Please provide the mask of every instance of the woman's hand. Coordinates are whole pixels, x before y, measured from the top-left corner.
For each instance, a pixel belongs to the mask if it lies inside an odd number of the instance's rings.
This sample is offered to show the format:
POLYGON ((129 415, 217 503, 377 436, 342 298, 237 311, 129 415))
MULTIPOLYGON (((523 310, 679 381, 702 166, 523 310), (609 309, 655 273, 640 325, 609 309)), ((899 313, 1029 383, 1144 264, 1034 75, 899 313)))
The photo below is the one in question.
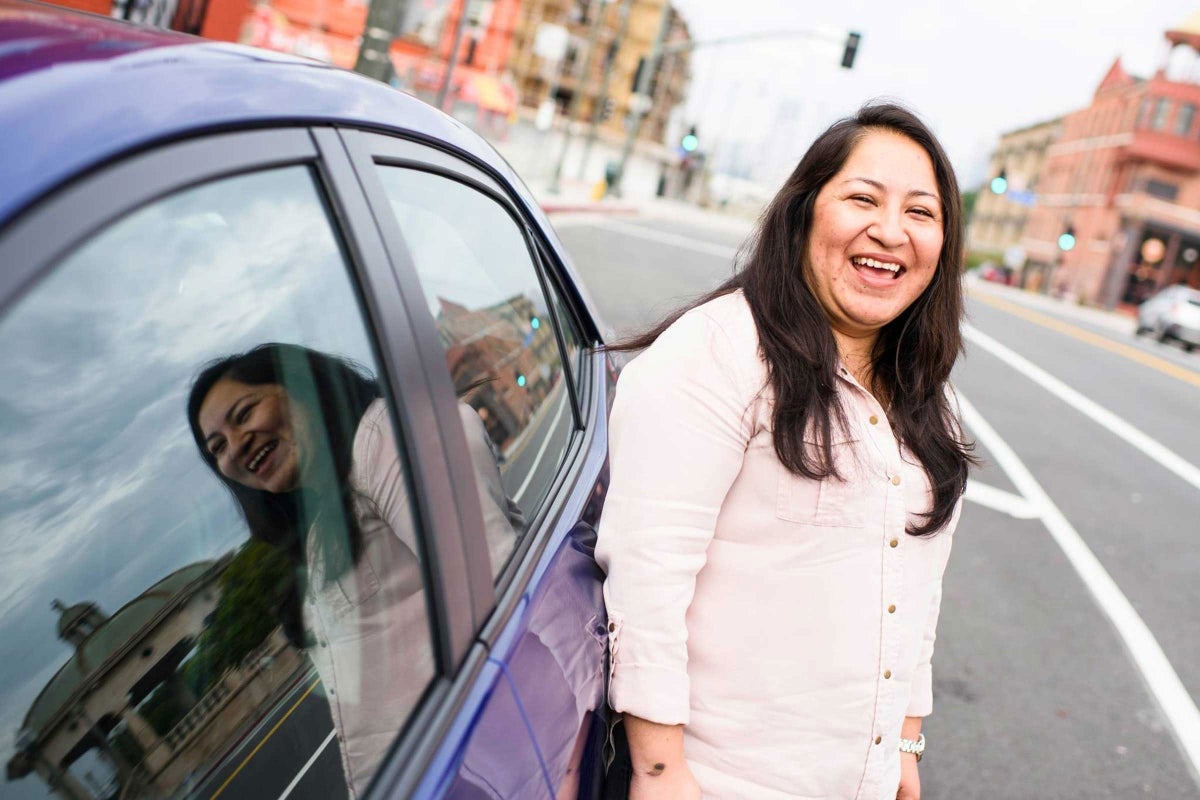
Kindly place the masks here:
POLYGON ((652 769, 650 773, 635 772, 630 785, 629 800, 701 800, 701 791, 698 783, 685 764, 679 764, 673 769, 668 769, 656 774, 652 769))
POLYGON ((920 800, 920 782, 916 755, 902 752, 900 756, 901 762, 901 773, 899 786, 897 794, 897 800, 920 800))
POLYGON ((664 725, 626 714, 624 718, 625 729, 629 744, 633 773, 630 785, 629 800, 699 800, 701 796, 700 786, 689 769, 683 753, 683 725, 664 725))

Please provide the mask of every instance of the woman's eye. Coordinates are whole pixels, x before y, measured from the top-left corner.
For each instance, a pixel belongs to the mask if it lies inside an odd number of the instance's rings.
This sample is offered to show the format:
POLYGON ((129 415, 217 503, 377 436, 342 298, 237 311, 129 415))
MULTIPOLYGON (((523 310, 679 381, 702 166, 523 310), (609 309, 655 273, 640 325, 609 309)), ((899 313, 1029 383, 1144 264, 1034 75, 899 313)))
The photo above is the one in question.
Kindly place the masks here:
POLYGON ((918 214, 931 218, 933 218, 933 214, 929 209, 918 207, 911 210, 918 214))
POLYGON ((861 202, 872 204, 874 203, 874 199, 869 196, 863 195, 854 195, 851 199, 856 201, 861 202))
POLYGON ((211 455, 215 457, 219 455, 223 451, 224 447, 224 442, 220 443, 214 444, 210 450, 211 455))
POLYGON ((252 405, 249 404, 241 408, 234 419, 240 424, 244 424, 248 418, 252 405))

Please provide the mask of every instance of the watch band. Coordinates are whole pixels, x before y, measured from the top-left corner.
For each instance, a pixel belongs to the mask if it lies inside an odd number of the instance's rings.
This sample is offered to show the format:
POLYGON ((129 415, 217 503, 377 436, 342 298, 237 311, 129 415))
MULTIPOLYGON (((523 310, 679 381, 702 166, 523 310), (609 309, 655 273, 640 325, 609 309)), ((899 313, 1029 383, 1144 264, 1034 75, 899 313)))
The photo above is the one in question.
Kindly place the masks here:
POLYGON ((899 751, 907 753, 914 754, 918 763, 922 759, 925 749, 926 741, 923 732, 916 741, 909 739, 899 738, 899 751))

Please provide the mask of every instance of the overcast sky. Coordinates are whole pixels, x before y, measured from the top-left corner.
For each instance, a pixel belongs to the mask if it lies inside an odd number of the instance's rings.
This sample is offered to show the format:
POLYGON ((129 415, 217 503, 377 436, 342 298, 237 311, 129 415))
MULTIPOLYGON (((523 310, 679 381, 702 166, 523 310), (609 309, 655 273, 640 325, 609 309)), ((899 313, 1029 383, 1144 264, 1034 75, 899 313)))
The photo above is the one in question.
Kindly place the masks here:
POLYGON ((1163 30, 1179 26, 1200 9, 1200 0, 1157 0, 1136 3, 1125 0, 969 0, 907 0, 903 2, 873 0, 675 0, 698 40, 763 31, 818 29, 836 34, 855 29, 864 35, 853 71, 840 69, 841 45, 822 45, 796 38, 696 50, 688 117, 699 124, 703 143, 709 147, 768 128, 782 99, 799 100, 795 158, 822 127, 873 97, 902 99, 931 123, 954 161, 965 188, 982 182, 998 133, 1084 107, 1114 59, 1120 55, 1127 70, 1146 78, 1161 65, 1166 52, 1163 30))

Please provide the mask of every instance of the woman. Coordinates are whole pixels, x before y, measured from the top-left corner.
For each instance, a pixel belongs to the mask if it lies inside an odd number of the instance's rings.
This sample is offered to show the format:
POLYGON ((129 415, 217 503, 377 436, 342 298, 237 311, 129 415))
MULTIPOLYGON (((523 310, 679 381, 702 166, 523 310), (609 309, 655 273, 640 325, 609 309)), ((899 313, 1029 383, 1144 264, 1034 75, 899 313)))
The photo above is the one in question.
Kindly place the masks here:
MULTIPOLYGON (((352 797, 362 792, 434 673, 422 579, 407 487, 387 409, 376 382, 352 362, 297 345, 271 343, 212 362, 195 378, 188 401, 188 421, 203 459, 229 489, 249 525, 251 536, 283 550, 294 565, 295 580, 281 607, 281 624, 292 643, 306 648, 325 686, 352 797)), ((511 553, 515 530, 523 524, 519 510, 505 496, 482 421, 469 405, 458 404, 478 482, 486 535, 494 561, 511 553)))
POLYGON ((972 455, 953 418, 946 385, 960 348, 962 218, 959 193, 950 163, 932 134, 911 112, 894 105, 868 105, 819 136, 768 208, 743 266, 720 288, 619 349, 647 349, 622 372, 609 432, 612 479, 599 530, 597 557, 607 574, 613 709, 624 713, 633 771, 630 798, 918 798, 917 753, 922 718, 931 711, 930 663, 944 568, 972 455))

